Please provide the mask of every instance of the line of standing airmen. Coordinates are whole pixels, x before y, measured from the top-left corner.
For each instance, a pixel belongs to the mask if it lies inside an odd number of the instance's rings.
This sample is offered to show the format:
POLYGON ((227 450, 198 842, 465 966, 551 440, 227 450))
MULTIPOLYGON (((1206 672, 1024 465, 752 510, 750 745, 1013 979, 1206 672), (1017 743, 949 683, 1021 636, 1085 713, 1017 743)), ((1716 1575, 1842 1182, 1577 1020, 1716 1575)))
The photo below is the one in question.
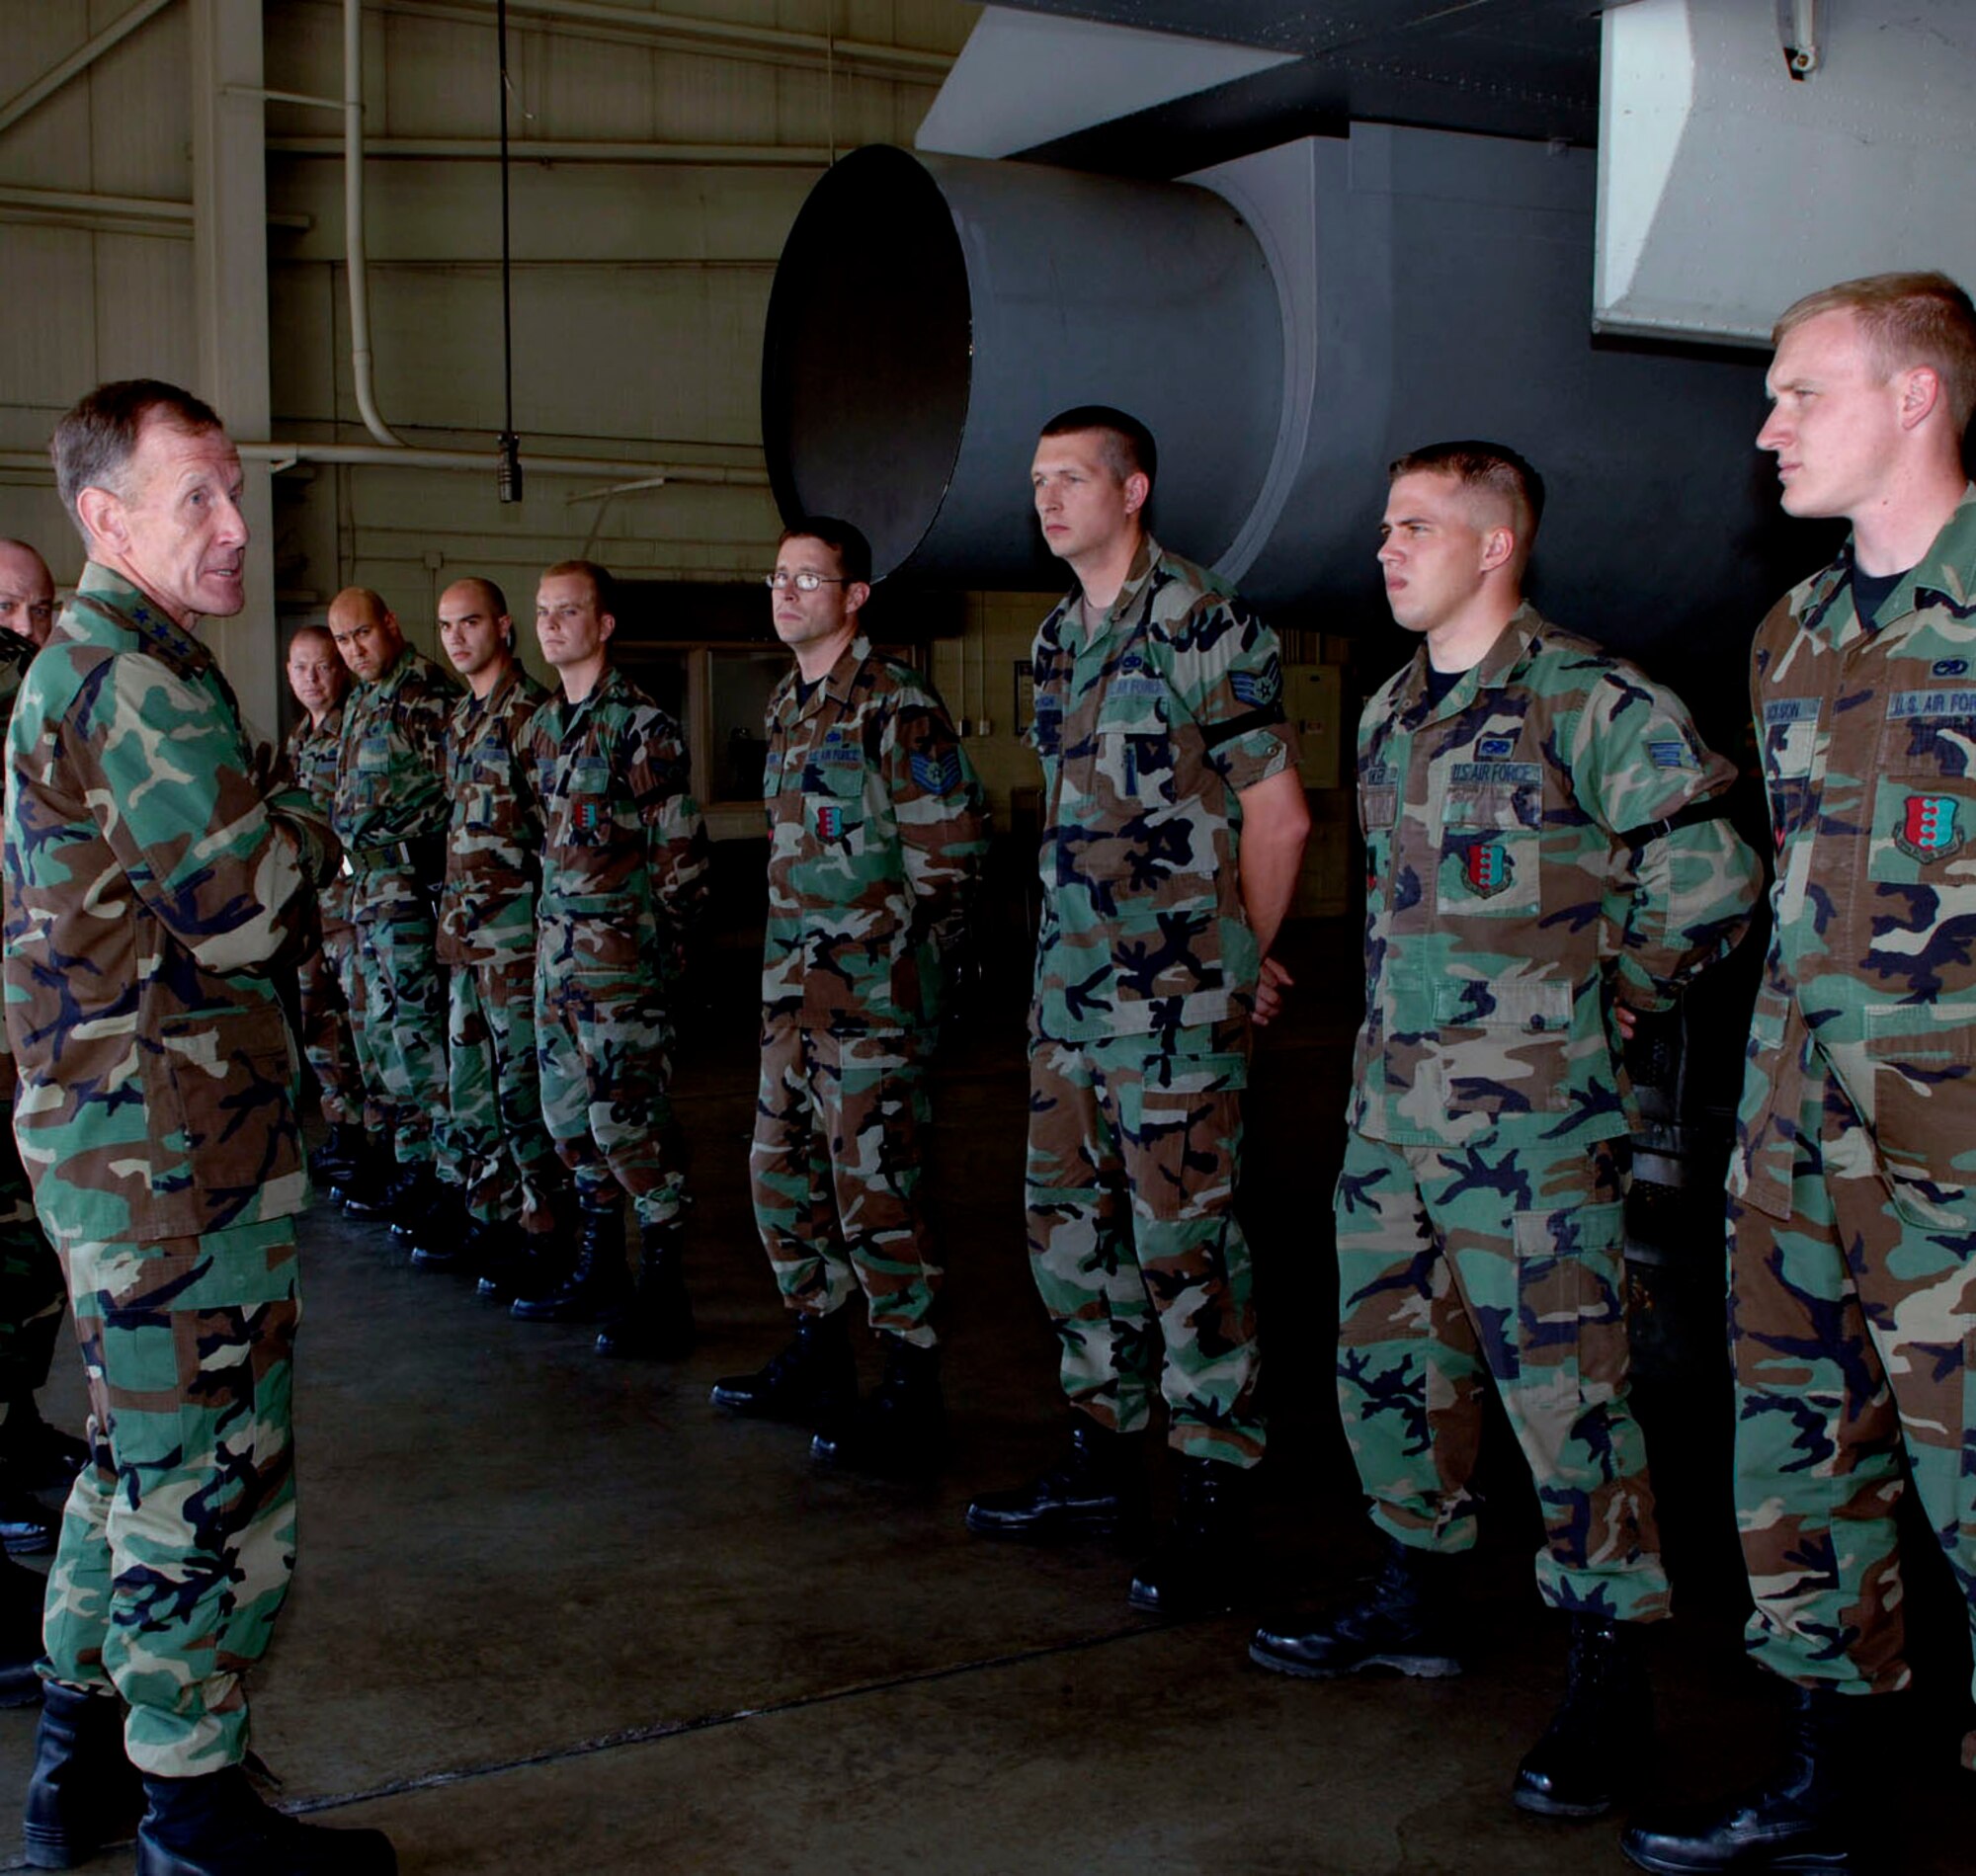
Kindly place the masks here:
MULTIPOLYGON (((211 411, 167 386, 98 390, 56 432, 57 480, 91 553, 74 605, 23 683, 7 745, 5 1016, 21 1069, 14 1121, 41 1219, 60 1250, 90 1376, 91 1441, 50 1581, 30 1858, 55 1868, 87 1855, 143 1788, 142 1872, 391 1870, 377 1833, 327 1833, 267 1811, 244 1782, 245 1670, 262 1653, 293 1560, 287 1396, 295 1305, 292 1216, 307 1199, 277 973, 292 964, 349 1203, 403 1228, 423 1263, 466 1263, 522 1315, 612 1317, 605 1351, 679 1353, 693 1333, 678 1257, 685 1191, 665 1106, 672 997, 708 863, 677 728, 611 664, 611 576, 580 560, 544 574, 535 618, 560 693, 533 693, 496 589, 458 581, 440 606, 457 697, 367 591, 339 595, 328 636, 361 687, 346 698, 318 634, 296 641, 294 784, 254 751, 195 622, 240 607, 239 462, 211 411), (639 1281, 625 1282, 618 1191, 639 1221, 639 1281)), ((1484 1391, 1501 1399, 1544 1509, 1537 1589, 1571 1623, 1567 1694, 1515 1774, 1515 1802, 1544 1817, 1599 1816, 1620 1798, 1652 1729, 1636 1631, 1669 1613, 1642 1434, 1627 1401, 1619 1143, 1634 1120, 1620 1044, 1747 930, 1762 872, 1723 811, 1733 775, 1668 692, 1523 600, 1543 481, 1514 449, 1473 440, 1415 449, 1392 465, 1379 553, 1393 617, 1422 643, 1360 720, 1357 788, 1367 865, 1366 997, 1335 1210, 1341 1286, 1337 1397, 1387 1559, 1361 1594, 1258 1629, 1252 1659, 1291 1674, 1458 1672, 1484 1391)), ((1970 759, 1976 754, 1976 504, 1961 453, 1976 387, 1976 309, 1941 276, 1902 274, 1812 294, 1779 321, 1766 427, 1789 513, 1851 521, 1849 544, 1759 629, 1752 682, 1777 865, 1729 1197, 1737 1501, 1754 1603, 1751 1650, 1792 1689, 1789 1748, 1775 1775, 1725 1804, 1635 1821, 1625 1852, 1656 1872, 1856 1867, 1869 1700, 1907 1684, 1893 1512, 1908 1482, 1976 1610, 1976 1261, 1970 759)), ((1140 1527, 1154 1393, 1180 1467, 1176 1519, 1131 1577, 1130 1600, 1168 1615, 1229 1607, 1243 1587, 1245 1486, 1266 1445, 1250 1264, 1235 1205, 1251 1036, 1294 989, 1273 955, 1308 826, 1275 636, 1234 595, 1147 533, 1155 443, 1129 414, 1088 405, 1045 425, 1031 471, 1041 532, 1076 580, 1036 637, 1031 740, 1043 767, 1042 913, 1030 1021, 1029 1245, 1072 1418, 1062 1463, 967 1508, 976 1533, 1043 1541, 1140 1527)), ((918 1198, 926 1061, 985 839, 978 786, 937 696, 858 631, 871 568, 856 528, 811 517, 780 543, 772 615, 796 664, 770 706, 771 895, 753 1181, 758 1218, 796 1335, 763 1369, 715 1384, 722 1408, 810 1424, 822 1457, 911 1471, 940 1455, 936 1265, 918 1198), (884 1380, 860 1402, 845 1311, 860 1290, 886 1349, 884 1380)))

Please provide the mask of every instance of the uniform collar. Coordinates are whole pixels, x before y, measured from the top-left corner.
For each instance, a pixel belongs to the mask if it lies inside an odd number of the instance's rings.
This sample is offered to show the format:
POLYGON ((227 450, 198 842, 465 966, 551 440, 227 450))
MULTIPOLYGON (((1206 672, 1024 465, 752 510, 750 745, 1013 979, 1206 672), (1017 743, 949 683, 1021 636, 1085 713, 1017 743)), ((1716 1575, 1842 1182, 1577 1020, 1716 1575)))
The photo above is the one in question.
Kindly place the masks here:
POLYGON ((114 643, 114 634, 133 634, 146 649, 159 653, 182 670, 197 672, 210 668, 214 662, 210 649, 162 612, 139 588, 119 573, 90 560, 77 586, 75 600, 63 612, 64 630, 70 637, 98 645, 114 643))
POLYGON ((776 716, 786 721, 798 721, 820 706, 825 696, 842 706, 851 703, 859 676, 871 653, 868 638, 860 630, 853 638, 818 685, 803 697, 800 668, 793 665, 779 687, 773 700, 776 716))
MULTIPOLYGON (((1125 581, 1091 639, 1092 644, 1107 636, 1118 621, 1139 616, 1149 590, 1153 587, 1164 553, 1151 533, 1143 533, 1125 577, 1125 581)), ((1082 583, 1075 583, 1045 624, 1053 637, 1061 639, 1063 625, 1082 614, 1083 595, 1082 583)))
POLYGON ((1395 715, 1416 716, 1423 722, 1453 712, 1457 698, 1504 688, 1523 667, 1547 623, 1528 601, 1524 599, 1471 671, 1462 675, 1442 698, 1439 707, 1430 711, 1428 686, 1429 659, 1424 640, 1417 649, 1394 702, 1395 715), (1464 692, 1464 685, 1472 674, 1473 687, 1464 692))
POLYGON ((1902 578, 1879 610, 1877 625, 1868 628, 1860 618, 1852 593, 1856 565, 1856 542, 1850 532, 1833 562, 1809 581, 1798 619, 1803 630, 1820 632, 1840 644, 1861 633, 1883 634, 1930 601, 1943 601, 1966 616, 1976 606, 1976 484, 1966 485, 1959 503, 1920 560, 1902 578))

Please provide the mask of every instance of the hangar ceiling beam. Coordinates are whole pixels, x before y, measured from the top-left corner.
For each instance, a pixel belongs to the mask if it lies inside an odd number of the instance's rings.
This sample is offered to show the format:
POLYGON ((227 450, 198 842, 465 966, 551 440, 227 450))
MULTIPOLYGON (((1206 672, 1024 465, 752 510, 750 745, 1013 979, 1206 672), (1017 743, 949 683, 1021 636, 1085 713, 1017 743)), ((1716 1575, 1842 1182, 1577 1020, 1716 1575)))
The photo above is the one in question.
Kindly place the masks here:
MULTIPOLYGON (((598 0, 508 0, 510 20, 534 19, 554 26, 588 27, 644 42, 807 65, 828 57, 841 69, 896 78, 920 78, 930 82, 943 79, 954 60, 947 52, 833 38, 829 35, 659 12, 598 0)), ((384 11, 493 24, 494 6, 437 0, 384 0, 384 11)))
POLYGON ((136 0, 138 2, 37 80, 0 105, 0 131, 7 129, 163 9, 172 0, 136 0))

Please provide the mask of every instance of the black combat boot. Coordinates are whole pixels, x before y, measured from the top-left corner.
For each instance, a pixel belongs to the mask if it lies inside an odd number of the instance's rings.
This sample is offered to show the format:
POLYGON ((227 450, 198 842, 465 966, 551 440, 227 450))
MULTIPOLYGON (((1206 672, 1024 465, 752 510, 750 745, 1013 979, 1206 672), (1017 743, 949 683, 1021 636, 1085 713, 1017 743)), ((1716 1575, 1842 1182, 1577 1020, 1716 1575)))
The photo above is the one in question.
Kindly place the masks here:
POLYGON ((143 1777, 147 1807, 137 1835, 136 1876, 395 1876, 397 1861, 389 1839, 379 1831, 339 1829, 304 1824, 267 1806, 253 1790, 239 1766, 185 1779, 143 1777))
POLYGON ((1377 1666, 1419 1678, 1458 1675, 1462 1666, 1446 1634, 1446 1612, 1457 1559, 1406 1546, 1389 1537, 1383 1568, 1358 1598, 1312 1621, 1293 1617, 1261 1625, 1252 1637, 1250 1659, 1263 1668, 1304 1677, 1328 1677, 1377 1666))
POLYGON ((792 1341, 758 1371, 718 1379, 710 1390, 711 1403, 737 1415, 812 1426, 833 1418, 858 1397, 857 1368, 849 1340, 850 1310, 841 1307, 827 1315, 798 1314, 792 1341))
POLYGON ((351 1137, 346 1160, 342 1164, 326 1168, 320 1176, 333 1202, 346 1206, 352 1197, 370 1194, 395 1175, 395 1169, 375 1137, 367 1130, 349 1126, 346 1130, 351 1137))
POLYGON ((0 1469, 0 1545, 8 1556, 43 1554, 54 1549, 56 1541, 56 1516, 0 1469))
POLYGON ((436 1181, 431 1164, 423 1163, 397 1165, 394 1170, 379 1166, 344 1197, 346 1215, 365 1222, 395 1223, 398 1219, 416 1216, 429 1203, 436 1181))
POLYGON ((309 1156, 308 1167, 312 1179, 328 1186, 343 1184, 353 1179, 368 1157, 369 1141, 362 1127, 354 1123, 336 1122, 331 1124, 324 1142, 309 1156))
POLYGON ((469 1224, 462 1186, 440 1177, 435 1169, 432 1178, 425 1183, 423 1199, 409 1200, 395 1211, 390 1226, 391 1235, 413 1250, 428 1244, 443 1252, 457 1243, 469 1224))
POLYGON ((66 1490, 89 1461, 89 1447, 84 1440, 53 1427, 43 1420, 32 1390, 9 1398, 5 1422, 0 1424, 0 1476, 10 1485, 26 1491, 66 1490))
POLYGON ((684 1358, 696 1344, 696 1325, 684 1275, 682 1252, 684 1220, 676 1219, 664 1223, 641 1225, 639 1261, 633 1290, 621 1309, 605 1324, 596 1341, 596 1353, 609 1357, 684 1358))
POLYGON ((144 1786, 124 1753, 124 1704, 113 1695, 92 1695, 55 1682, 45 1684, 23 1825, 26 1858, 32 1868, 69 1869, 87 1861, 103 1846, 130 1834, 142 1809, 144 1786))
POLYGON ((490 1227, 472 1218, 466 1209, 461 1186, 441 1181, 433 1201, 411 1226, 392 1225, 393 1236, 410 1242, 410 1262, 419 1268, 438 1270, 470 1269, 475 1249, 490 1227))
POLYGON ((913 1345, 887 1333, 882 1380, 864 1401, 847 1400, 838 1412, 820 1425, 810 1446, 814 1459, 886 1476, 921 1476, 937 1466, 945 1447, 946 1425, 939 1347, 913 1345))
POLYGON ((1606 1814, 1624 1788, 1638 1781, 1653 1737, 1652 1693, 1639 1656, 1637 1628, 1601 1615, 1573 1614, 1566 1695, 1541 1737, 1521 1762, 1513 1786, 1513 1801, 1523 1810, 1547 1817, 1588 1818, 1606 1814))
POLYGON ((1862 1767, 1868 1727, 1883 1718, 1878 1700, 1844 1694, 1831 1687, 1793 1687, 1786 1754, 1781 1768, 1756 1789, 1712 1806, 1673 1812, 1630 1825, 1621 1837, 1621 1848, 1637 1866, 1664 1876, 1711 1876, 1715 1872, 1840 1872, 1853 1870, 1852 1794, 1867 1782, 1862 1767))
POLYGON ((1187 1617, 1223 1612, 1239 1600, 1247 1582, 1247 1470, 1224 1461, 1185 1455, 1180 1458, 1179 1496, 1173 1522, 1164 1540, 1134 1573, 1127 1596, 1132 1606, 1166 1616, 1187 1617))
POLYGON ((586 1207, 579 1210, 575 1258, 565 1273, 543 1290, 526 1289, 518 1293, 510 1311, 516 1320, 535 1322, 592 1322, 608 1314, 622 1299, 627 1277, 623 1254, 623 1225, 618 1207, 599 1210, 586 1207))
POLYGON ((35 1668, 41 1652, 42 1615, 46 1587, 43 1577, 11 1561, 0 1550, 0 1708, 33 1705, 41 1696, 41 1684, 35 1668))
POLYGON ((1088 1535, 1109 1535, 1141 1525, 1146 1510, 1141 1453, 1144 1435, 1117 1433, 1079 1414, 1071 1428, 1071 1449, 1065 1460, 1026 1486, 976 1496, 964 1514, 967 1527, 978 1535, 1048 1542, 1088 1535))
POLYGON ((513 1224, 497 1227, 492 1235, 479 1246, 473 1267, 479 1296, 508 1306, 520 1294, 540 1294, 561 1280, 564 1265, 554 1250, 555 1233, 528 1234, 513 1224))

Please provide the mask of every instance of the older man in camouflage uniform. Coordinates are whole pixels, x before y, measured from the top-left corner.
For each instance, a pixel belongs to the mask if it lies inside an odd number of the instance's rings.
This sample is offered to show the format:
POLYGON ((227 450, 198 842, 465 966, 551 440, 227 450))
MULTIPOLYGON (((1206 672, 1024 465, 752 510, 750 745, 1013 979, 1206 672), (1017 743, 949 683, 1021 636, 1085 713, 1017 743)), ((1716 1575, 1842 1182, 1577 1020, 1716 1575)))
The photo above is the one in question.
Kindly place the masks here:
POLYGON ((1634 1122, 1617 1045, 1632 1011, 1667 1008, 1682 984, 1734 946, 1754 909, 1759 863, 1723 816, 1734 766, 1704 748, 1681 702, 1623 661, 1539 616, 1521 591, 1542 504, 1542 482, 1515 451, 1480 442, 1417 450, 1393 464, 1379 554, 1394 618, 1424 643, 1365 706, 1358 733, 1358 800, 1367 856, 1366 995, 1336 1211, 1340 1286, 1339 1396, 1348 1435, 1388 1558, 1369 1594, 1310 1628, 1272 1622, 1254 1637, 1252 1659, 1280 1672, 1324 1677, 1377 1665, 1428 1676, 1459 1672, 1444 1590, 1450 1560, 1476 1543, 1475 1465, 1487 1388, 1494 1386, 1536 1483, 1546 1529, 1535 1575, 1543 1598, 1572 1617, 1569 1694, 1514 1781, 1516 1803, 1542 1816, 1591 1816, 1606 1810, 1651 1733, 1651 1705, 1633 1627, 1669 1613, 1643 1440, 1627 1397, 1621 1140, 1634 1122))
POLYGON ((757 1222, 797 1336, 759 1372, 718 1381, 711 1398, 732 1411, 814 1423, 816 1456, 878 1471, 920 1469, 939 1455, 945 1425, 932 1307, 941 1276, 919 1193, 926 1068, 937 1034, 948 961, 957 950, 986 841, 982 793, 939 696, 911 668, 873 652, 859 619, 870 592, 870 549, 862 532, 843 521, 813 517, 784 530, 771 581, 775 629, 796 661, 770 702, 765 785, 771 838, 760 1091, 751 1165, 757 1222), (860 1287, 885 1347, 884 1379, 858 1405, 847 1304, 860 1287))
POLYGON ((373 591, 351 587, 338 595, 329 608, 330 630, 358 688, 347 701, 337 775, 334 825, 353 872, 350 913, 356 932, 361 1016, 355 1034, 367 1086, 386 1115, 398 1172, 350 1194, 345 1207, 356 1217, 387 1220, 406 1239, 442 1218, 460 1231, 457 1168, 436 1166, 446 1101, 448 990, 436 953, 436 897, 443 873, 450 809, 446 789, 446 731, 457 693, 435 664, 407 644, 395 616, 373 591))
MULTIPOLYGON (((384 1116, 368 1102, 354 1040, 347 985, 354 971, 355 932, 349 917, 350 883, 341 873, 324 885, 318 897, 319 941, 311 945, 297 968, 301 1039, 330 1135, 309 1163, 315 1179, 337 1185, 352 1185, 368 1173, 373 1150, 366 1129, 382 1128, 384 1116)), ((349 673, 326 626, 304 625, 290 639, 286 665, 288 686, 304 714, 288 735, 285 751, 291 773, 327 816, 333 813, 349 673)))
POLYGON ((412 1261, 428 1267, 471 1266, 481 1272, 490 1295, 512 1290, 517 1265, 546 1255, 562 1175, 541 1115, 534 1010, 536 900, 542 828, 529 768, 528 724, 548 693, 519 665, 506 599, 493 582, 474 577, 450 584, 439 600, 441 645, 468 688, 454 706, 449 729, 451 820, 439 922, 438 956, 450 975, 448 1150, 460 1169, 470 1226, 466 1234, 422 1233, 412 1261))
POLYGON ((1909 1684, 1896 1510, 1909 1479, 1976 1625, 1976 499, 1961 454, 1976 395, 1976 307, 1941 274, 1896 274, 1848 282, 1800 299, 1779 319, 1769 384, 1774 407, 1757 445, 1775 453, 1786 513, 1852 524, 1838 559, 1782 599, 1757 630, 1752 692, 1776 853, 1772 933, 1754 1020, 1729 1185, 1731 1329, 1736 1380, 1736 1500, 1752 1595, 1751 1653, 1791 1686, 1791 1729, 1782 1769, 1727 1804, 1635 1825, 1623 1841, 1635 1863, 1662 1872, 1864 1868, 1860 1832, 1873 1741, 1888 1725, 1882 1696, 1909 1684))
POLYGON ((1291 899, 1308 821, 1275 635, 1208 574, 1161 548, 1143 530, 1155 469, 1153 438, 1134 418, 1104 406, 1066 411, 1045 428, 1031 467, 1035 506, 1047 544, 1076 574, 1078 588, 1043 622, 1034 645, 1034 743, 1044 775, 1043 900, 1031 1020, 1028 1209, 1031 1268, 1061 1345, 1061 1381, 1075 1414, 1071 1456, 1031 1485, 975 1499, 967 1522, 980 1535, 1045 1537, 1115 1528, 1137 1509, 1140 1441, 1156 1388, 1165 1396, 1182 1478, 1174 1531, 1132 1579, 1131 1601, 1167 1614, 1226 1607, 1239 1587, 1242 1480, 1264 1451, 1250 1257, 1234 1208, 1252 1018, 1266 1020, 1288 978, 1268 955, 1291 899))
POLYGON ((44 1712, 25 1827, 32 1862, 67 1868, 126 1826, 130 1764, 141 1770, 148 1806, 139 1831, 139 1866, 206 1876, 395 1870, 389 1843, 377 1833, 331 1833, 268 1811, 247 1783, 245 1672, 263 1653, 292 1571, 291 1350, 297 1313, 294 1218, 309 1196, 294 1112, 297 1055, 269 972, 305 942, 313 880, 326 875, 336 849, 307 791, 268 785, 269 751, 249 747, 230 689, 193 630, 200 616, 240 611, 246 540, 238 457, 210 409, 171 386, 144 381, 101 386, 61 421, 52 444, 58 487, 90 549, 75 600, 24 683, 7 740, 5 1010, 21 1077, 14 1123, 41 1216, 60 1248, 88 1373, 94 1461, 72 1489, 48 1591, 44 1712))
POLYGON ((691 1346, 695 1328, 681 1262, 686 1183, 669 1108, 671 1000, 683 966, 685 939, 706 896, 709 857, 704 825, 691 791, 687 755, 677 724, 611 662, 608 646, 617 625, 614 585, 608 571, 584 560, 548 567, 537 590, 536 626, 544 657, 558 671, 562 689, 533 718, 530 747, 544 829, 537 924, 535 1011, 543 1118, 576 1184, 580 1218, 574 1258, 561 1271, 515 1299, 514 1314, 523 1321, 614 1319, 599 1336, 599 1353, 679 1355, 691 1346), (631 1197, 641 1235, 636 1290, 626 1298, 619 1188, 631 1197))

